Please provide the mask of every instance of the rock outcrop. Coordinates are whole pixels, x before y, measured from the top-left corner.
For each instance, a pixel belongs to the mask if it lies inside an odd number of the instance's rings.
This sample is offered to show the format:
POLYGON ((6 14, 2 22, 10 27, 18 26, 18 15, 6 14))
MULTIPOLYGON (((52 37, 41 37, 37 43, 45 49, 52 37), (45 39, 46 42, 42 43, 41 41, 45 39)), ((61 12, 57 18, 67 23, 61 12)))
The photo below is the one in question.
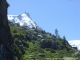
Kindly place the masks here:
POLYGON ((12 36, 10 32, 10 29, 8 24, 7 13, 7 9, 9 5, 6 0, 0 0, 0 60, 15 60, 14 53, 13 45, 14 41, 12 36))

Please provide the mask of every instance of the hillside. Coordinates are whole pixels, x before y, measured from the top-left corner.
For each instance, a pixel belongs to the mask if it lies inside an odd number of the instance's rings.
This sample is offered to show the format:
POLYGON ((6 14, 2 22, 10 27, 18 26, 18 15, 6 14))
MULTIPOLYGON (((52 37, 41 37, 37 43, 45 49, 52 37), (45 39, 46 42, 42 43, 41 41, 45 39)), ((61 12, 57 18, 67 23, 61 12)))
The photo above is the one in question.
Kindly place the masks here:
POLYGON ((43 30, 38 30, 34 28, 30 28, 26 26, 21 26, 20 28, 19 24, 15 23, 17 24, 14 24, 10 22, 9 23, 9 24, 11 31, 12 34, 14 39, 14 47, 15 51, 14 49, 16 57, 18 57, 19 60, 22 59, 26 60, 28 58, 31 56, 35 55, 36 58, 40 58, 40 56, 45 56, 46 58, 51 57, 58 57, 59 58, 65 56, 74 56, 74 54, 75 50, 71 47, 71 44, 70 46, 68 42, 65 37, 65 35, 62 39, 58 34, 56 35, 54 35, 50 33, 43 30))

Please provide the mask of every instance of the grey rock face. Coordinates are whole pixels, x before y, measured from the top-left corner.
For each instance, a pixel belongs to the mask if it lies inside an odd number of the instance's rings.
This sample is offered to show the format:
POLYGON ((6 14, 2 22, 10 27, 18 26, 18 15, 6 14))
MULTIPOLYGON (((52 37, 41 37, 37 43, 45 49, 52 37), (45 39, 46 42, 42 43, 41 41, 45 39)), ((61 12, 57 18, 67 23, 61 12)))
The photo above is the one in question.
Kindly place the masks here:
POLYGON ((10 29, 8 25, 7 12, 8 4, 6 0, 0 0, 0 60, 15 60, 14 53, 13 44, 14 42, 12 36, 10 32, 10 29))

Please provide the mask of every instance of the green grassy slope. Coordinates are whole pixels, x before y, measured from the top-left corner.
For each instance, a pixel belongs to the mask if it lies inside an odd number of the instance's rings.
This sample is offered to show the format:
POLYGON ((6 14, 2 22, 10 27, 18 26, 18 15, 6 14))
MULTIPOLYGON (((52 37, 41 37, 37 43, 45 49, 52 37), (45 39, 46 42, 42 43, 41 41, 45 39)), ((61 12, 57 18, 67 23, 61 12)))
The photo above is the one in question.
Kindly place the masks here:
POLYGON ((23 60, 25 60, 29 58, 31 54, 32 55, 33 55, 37 58, 43 58, 41 57, 49 58, 53 57, 58 58, 60 58, 64 56, 74 56, 74 54, 75 50, 73 49, 72 48, 69 44, 65 38, 57 37, 56 36, 51 34, 52 33, 48 33, 43 30, 39 30, 27 28, 17 26, 9 22, 9 27, 10 25, 11 32, 14 38, 14 49, 16 57, 17 57, 21 60, 25 59, 23 60))

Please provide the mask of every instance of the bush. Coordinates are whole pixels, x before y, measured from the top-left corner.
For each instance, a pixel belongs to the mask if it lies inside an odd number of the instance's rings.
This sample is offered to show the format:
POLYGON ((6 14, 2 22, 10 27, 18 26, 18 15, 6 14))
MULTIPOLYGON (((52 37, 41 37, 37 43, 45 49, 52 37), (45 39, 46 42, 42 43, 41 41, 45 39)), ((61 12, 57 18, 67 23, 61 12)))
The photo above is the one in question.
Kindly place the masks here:
POLYGON ((14 28, 13 33, 17 33, 17 32, 14 28))
POLYGON ((22 40, 23 46, 24 46, 28 48, 29 48, 29 44, 27 42, 23 41, 22 40))

